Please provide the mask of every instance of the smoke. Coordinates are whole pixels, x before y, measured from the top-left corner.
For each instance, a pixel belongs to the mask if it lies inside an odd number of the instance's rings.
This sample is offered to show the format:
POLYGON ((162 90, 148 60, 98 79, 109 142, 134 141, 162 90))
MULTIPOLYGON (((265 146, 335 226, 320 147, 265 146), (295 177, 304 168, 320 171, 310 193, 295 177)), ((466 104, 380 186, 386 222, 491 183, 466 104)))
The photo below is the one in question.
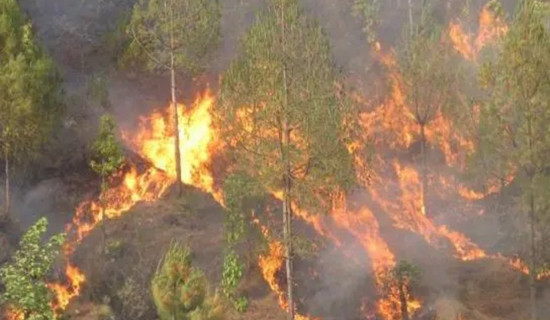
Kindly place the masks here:
MULTIPOLYGON (((371 274, 372 264, 363 247, 358 243, 350 239, 349 243, 345 243, 340 247, 327 246, 319 256, 314 268, 318 274, 315 281, 306 282, 304 286, 309 288, 311 295, 307 295, 306 307, 311 310, 313 314, 327 320, 348 319, 359 319, 359 311, 362 303, 361 298, 376 296, 376 288, 371 274)), ((301 288, 298 293, 302 296, 301 288)))
MULTIPOLYGON (((104 36, 113 29, 120 14, 129 9, 134 1, 85 0, 21 0, 22 5, 31 17, 40 40, 53 56, 65 77, 68 91, 73 93, 84 84, 84 80, 93 70, 106 70, 110 104, 121 129, 132 132, 136 127, 140 116, 147 114, 155 107, 162 108, 166 106, 169 96, 168 77, 140 77, 130 74, 122 74, 112 71, 112 61, 103 58, 101 50, 96 50, 104 36)), ((370 297, 370 313, 377 293, 372 273, 373 263, 358 238, 331 224, 328 232, 340 234, 343 240, 339 247, 330 245, 321 252, 312 266, 318 274, 314 283, 306 272, 300 277, 306 289, 300 289, 299 295, 307 297, 303 307, 326 319, 358 319, 363 297, 370 297)), ((427 300, 427 307, 446 309, 455 316, 463 308, 455 302, 461 294, 463 263, 450 255, 450 243, 442 243, 441 249, 430 246, 423 237, 412 232, 396 229, 388 215, 382 208, 374 206, 364 192, 354 200, 359 206, 368 204, 380 226, 380 234, 396 257, 413 262, 423 271, 419 294, 427 300), (439 296, 449 297, 446 301, 439 296)), ((366 84, 377 76, 373 71, 374 62, 370 55, 370 46, 363 31, 361 18, 352 16, 352 0, 303 0, 304 9, 319 21, 328 33, 336 63, 347 73, 359 78, 366 84)), ((255 18, 255 13, 266 4, 261 0, 223 0, 222 47, 216 52, 206 75, 197 79, 182 77, 178 95, 187 105, 208 82, 215 87, 218 77, 238 52, 240 38, 255 18)), ((61 229, 72 213, 73 205, 61 205, 58 196, 73 193, 61 180, 46 180, 20 194, 16 207, 25 214, 21 215, 22 225, 28 225, 40 216, 48 216, 57 230, 61 229)), ((490 214, 482 218, 476 216, 460 221, 464 214, 461 208, 453 210, 458 204, 430 203, 432 210, 439 212, 436 225, 451 225, 480 241, 483 248, 492 248, 499 242, 494 235, 500 233, 500 226, 490 214)), ((377 37, 387 47, 399 47, 407 21, 407 2, 403 0, 390 0, 383 3, 377 37)), ((461 1, 435 1, 438 18, 445 20, 455 17, 464 5, 461 1)), ((472 29, 476 28, 477 13, 485 1, 472 1, 470 18, 467 22, 472 29)), ((82 117, 77 125, 93 124, 93 119, 82 117)), ((69 106, 71 113, 83 107, 79 102, 69 106)), ((505 1, 506 8, 513 8, 516 1, 505 1)), ((476 274, 477 270, 466 270, 468 275, 476 274)), ((98 110, 89 117, 94 117, 103 110, 98 110)))

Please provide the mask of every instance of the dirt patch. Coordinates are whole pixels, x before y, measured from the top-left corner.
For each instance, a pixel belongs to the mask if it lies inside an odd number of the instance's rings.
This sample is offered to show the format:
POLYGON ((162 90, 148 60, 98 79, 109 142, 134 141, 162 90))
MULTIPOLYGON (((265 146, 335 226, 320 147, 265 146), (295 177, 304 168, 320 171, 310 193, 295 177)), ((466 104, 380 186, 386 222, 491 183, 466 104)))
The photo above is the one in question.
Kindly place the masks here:
MULTIPOLYGON (((183 198, 178 200, 170 196, 155 203, 141 203, 120 218, 108 221, 105 225, 107 240, 103 241, 101 226, 97 227, 92 234, 85 239, 72 259, 86 274, 87 280, 82 294, 71 307, 68 313, 72 318, 77 319, 93 317, 97 312, 91 311, 90 302, 94 305, 109 305, 118 319, 155 319, 156 315, 150 294, 150 281, 157 267, 159 260, 173 240, 189 246, 192 251, 194 264, 203 270, 210 282, 212 291, 218 285, 221 279, 224 240, 223 209, 208 196, 193 189, 187 189, 183 198)), ((244 316, 230 312, 230 319, 280 319, 282 315, 277 305, 275 297, 270 293, 257 270, 251 269, 246 279, 248 288, 263 287, 264 295, 252 301, 248 312, 244 316)))

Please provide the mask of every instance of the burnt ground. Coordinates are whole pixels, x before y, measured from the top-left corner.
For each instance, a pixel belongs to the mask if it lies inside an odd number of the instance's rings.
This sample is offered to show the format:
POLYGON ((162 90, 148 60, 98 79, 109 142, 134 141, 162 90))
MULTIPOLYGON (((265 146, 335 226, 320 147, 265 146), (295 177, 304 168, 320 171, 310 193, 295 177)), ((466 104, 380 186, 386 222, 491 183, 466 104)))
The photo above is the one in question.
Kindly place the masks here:
MULTIPOLYGON (((51 156, 43 178, 28 189, 20 190, 18 209, 19 224, 5 227, 7 234, 0 234, 0 265, 15 244, 20 232, 40 216, 48 216, 53 231, 61 231, 70 218, 77 203, 97 190, 97 181, 86 169, 86 145, 93 134, 97 117, 103 110, 91 107, 82 99, 82 89, 89 74, 106 74, 112 111, 122 126, 133 127, 138 116, 164 103, 169 95, 163 82, 154 77, 117 72, 111 55, 103 55, 105 37, 110 34, 122 12, 131 6, 133 0, 118 1, 102 0, 22 0, 21 4, 32 18, 39 39, 53 56, 65 78, 68 95, 72 97, 68 104, 68 121, 74 123, 71 130, 66 130, 57 137, 58 144, 50 150, 51 156)), ((103 243, 100 230, 95 230, 79 247, 74 257, 74 263, 84 270, 88 279, 81 295, 69 309, 69 319, 101 319, 98 309, 107 304, 120 316, 127 312, 128 304, 143 305, 141 317, 126 315, 123 319, 155 319, 149 292, 149 281, 163 252, 174 239, 192 247, 197 266, 205 271, 214 289, 221 276, 223 244, 223 211, 210 197, 190 188, 189 195, 181 202, 169 196, 154 203, 140 203, 122 217, 106 222, 110 254, 102 254, 103 243), (137 293, 133 296, 122 296, 121 291, 125 283, 137 293)), ((443 249, 434 249, 419 236, 406 231, 394 229, 384 214, 374 210, 381 225, 381 234, 397 257, 413 261, 425 272, 418 293, 425 302, 426 319, 430 319, 430 308, 451 319, 461 312, 469 320, 501 319, 512 320, 522 319, 527 305, 527 278, 497 261, 483 260, 463 263, 452 257, 443 249)), ((363 296, 376 297, 368 260, 352 236, 346 248, 336 248, 325 242, 315 255, 304 257, 296 263, 300 308, 326 320, 360 320, 358 313, 363 296), (359 256, 358 263, 349 258, 349 252, 359 256)), ((332 0, 305 0, 303 5, 327 27, 337 61, 345 71, 360 77, 368 76, 372 70, 358 20, 350 18, 349 1, 341 1, 346 4, 340 7, 332 0)), ((208 71, 207 80, 216 79, 216 74, 223 70, 234 54, 238 38, 253 19, 253 12, 262 5, 258 0, 224 0, 224 40, 208 71)), ((230 315, 235 319, 284 319, 275 297, 262 279, 254 263, 249 268, 243 288, 248 294, 252 303, 246 315, 230 315)), ((506 247, 484 226, 495 224, 499 211, 493 215, 464 217, 460 212, 451 219, 442 219, 495 253, 506 247)), ((384 8, 384 20, 380 27, 381 38, 392 44, 399 43, 405 11, 405 1, 396 1, 397 7, 388 1, 384 8)), ((435 203, 446 215, 462 204, 448 201, 435 203)), ((310 228, 298 223, 297 232, 310 239, 320 240, 310 228)), ((180 91, 181 97, 189 99, 196 90, 190 79, 185 79, 190 85, 180 91)), ((543 282, 540 292, 540 301, 549 301, 543 287, 549 287, 543 282)), ((456 6, 448 6, 447 15, 457 11, 456 6)), ((474 1, 476 10, 486 1, 474 1)), ((514 1, 505 1, 510 9, 514 1)), ((61 277, 58 269, 53 277, 61 277)), ((197 88, 205 81, 199 79, 197 88)))
MULTIPOLYGON (((224 241, 223 211, 216 202, 207 195, 189 187, 180 201, 169 195, 154 203, 141 203, 119 218, 107 221, 105 227, 107 236, 106 245, 106 253, 102 252, 104 243, 102 237, 101 228, 97 228, 84 240, 75 253, 72 260, 86 275, 87 279, 81 295, 70 307, 67 313, 70 319, 99 319, 96 314, 99 306, 108 304, 119 319, 155 319, 156 315, 150 294, 150 281, 162 256, 172 241, 189 246, 193 255, 193 263, 204 271, 210 282, 212 292, 218 285, 221 277, 224 241), (132 296, 125 295, 122 291, 125 285, 132 288, 132 296)), ((284 316, 278 307, 275 296, 271 294, 257 269, 253 267, 247 272, 246 291, 251 300, 249 311, 243 316, 229 313, 231 319, 280 319, 284 316)))

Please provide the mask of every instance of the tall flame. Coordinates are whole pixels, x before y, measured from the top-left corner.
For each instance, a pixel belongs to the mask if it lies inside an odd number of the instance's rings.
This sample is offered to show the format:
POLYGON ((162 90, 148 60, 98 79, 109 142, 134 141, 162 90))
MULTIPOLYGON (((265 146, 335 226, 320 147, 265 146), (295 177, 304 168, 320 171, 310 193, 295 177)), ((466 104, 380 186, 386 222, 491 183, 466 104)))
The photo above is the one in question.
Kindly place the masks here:
MULTIPOLYGON (((267 283, 272 291, 277 295, 279 304, 282 310, 289 311, 289 305, 285 295, 284 291, 281 287, 277 278, 277 274, 283 267, 285 257, 285 253, 283 245, 280 241, 271 238, 268 228, 262 224, 258 218, 254 218, 253 222, 260 227, 260 229, 265 238, 269 241, 268 246, 268 250, 266 254, 260 254, 258 261, 258 265, 260 268, 264 279, 267 283)), ((295 320, 319 320, 321 319, 315 319, 299 314, 295 314, 295 320)))
MULTIPOLYGON (((102 193, 98 200, 85 200, 77 208, 72 221, 67 227, 67 232, 71 238, 64 244, 64 251, 67 258, 71 256, 77 246, 101 221, 103 217, 110 219, 118 217, 129 210, 139 202, 150 202, 158 200, 173 182, 176 176, 173 152, 174 144, 174 138, 169 120, 170 108, 163 112, 155 112, 149 117, 141 119, 139 131, 134 136, 123 132, 123 137, 140 152, 142 156, 151 162, 152 166, 141 172, 133 163, 128 164, 128 168, 119 172, 113 176, 111 180, 121 180, 120 184, 102 193)), ((214 99, 210 92, 206 91, 203 95, 197 98, 192 107, 186 111, 184 106, 179 105, 180 117, 180 134, 182 161, 182 182, 190 184, 217 196, 213 189, 213 180, 208 167, 211 157, 211 153, 215 151, 216 138, 211 127, 210 109, 213 105, 214 99)), ((80 294, 81 288, 86 279, 83 272, 67 260, 65 271, 66 283, 49 283, 50 288, 55 295, 52 305, 55 310, 64 310, 72 299, 80 294)))
MULTIPOLYGON (((172 109, 167 107, 141 119, 137 133, 123 133, 124 140, 144 158, 151 162, 151 166, 143 170, 132 164, 113 177, 112 181, 121 181, 118 186, 104 192, 100 197, 105 200, 102 206, 99 200, 85 201, 78 206, 73 221, 66 229, 71 237, 64 247, 67 258, 71 256, 77 245, 101 222, 103 209, 105 218, 115 218, 125 213, 138 202, 158 200, 176 179, 172 109)), ((512 268, 527 273, 526 265, 518 260, 509 260, 497 254, 488 254, 469 238, 445 225, 437 225, 425 215, 425 204, 418 171, 411 165, 403 165, 396 156, 388 162, 378 160, 378 173, 373 185, 365 187, 367 196, 390 217, 394 227, 420 234, 432 246, 443 249, 443 243, 450 243, 454 256, 465 261, 484 258, 498 259, 508 262, 512 268)), ((321 235, 333 241, 339 247, 348 239, 342 234, 352 235, 361 245, 372 262, 369 273, 373 274, 380 295, 376 312, 386 320, 399 318, 399 298, 396 285, 385 293, 383 274, 395 266, 396 257, 380 234, 380 226, 372 210, 366 204, 350 210, 343 201, 327 216, 312 215, 295 207, 296 216, 308 223, 321 235)), ((350 152, 358 151, 370 139, 377 145, 397 151, 409 148, 419 136, 419 129, 407 105, 406 93, 393 51, 384 51, 380 43, 375 43, 374 54, 387 68, 391 86, 390 93, 382 103, 372 110, 363 112, 360 119, 364 132, 362 139, 348 144, 350 152)), ((210 112, 215 99, 208 90, 197 98, 189 110, 179 104, 180 141, 182 181, 211 194, 221 203, 221 192, 216 189, 210 168, 212 157, 220 147, 217 134, 213 127, 210 112)), ((476 37, 465 33, 460 24, 455 22, 449 24, 449 35, 456 50, 469 60, 475 60, 482 47, 507 32, 507 25, 485 5, 480 15, 480 27, 476 37)), ((443 153, 446 165, 462 169, 465 155, 475 149, 473 142, 460 134, 452 126, 452 121, 439 113, 426 128, 426 138, 430 146, 436 146, 443 153)), ((288 309, 284 291, 277 278, 284 261, 284 247, 281 242, 270 238, 269 231, 256 220, 269 242, 268 252, 259 257, 259 266, 268 285, 277 295, 281 308, 288 309)), ((80 291, 86 278, 78 268, 67 262, 65 273, 67 283, 53 283, 49 285, 56 296, 53 306, 62 311, 80 291)), ((467 201, 481 199, 488 194, 498 192, 498 187, 490 186, 488 192, 482 193, 459 186, 455 191, 467 201)), ((364 159, 356 156, 358 179, 366 184, 364 159)), ((414 313, 421 306, 419 301, 408 296, 410 312, 414 313)), ((298 315, 296 319, 307 320, 306 316, 298 315)), ((281 199, 280 193, 274 191, 274 196, 281 199)), ((450 179, 440 177, 444 182, 450 179)))
MULTIPOLYGON (((214 189, 213 178, 208 166, 217 143, 216 133, 212 128, 212 120, 210 112, 214 102, 214 98, 209 90, 202 95, 193 102, 193 108, 188 109, 183 105, 178 105, 181 164, 182 182, 199 188, 206 192, 213 193, 214 189)), ((174 153, 175 138, 173 134, 174 125, 171 107, 163 111, 157 111, 146 117, 141 118, 138 133, 133 135, 125 134, 125 140, 137 150, 142 156, 150 161, 154 167, 165 171, 170 178, 176 179, 176 167, 174 153)))

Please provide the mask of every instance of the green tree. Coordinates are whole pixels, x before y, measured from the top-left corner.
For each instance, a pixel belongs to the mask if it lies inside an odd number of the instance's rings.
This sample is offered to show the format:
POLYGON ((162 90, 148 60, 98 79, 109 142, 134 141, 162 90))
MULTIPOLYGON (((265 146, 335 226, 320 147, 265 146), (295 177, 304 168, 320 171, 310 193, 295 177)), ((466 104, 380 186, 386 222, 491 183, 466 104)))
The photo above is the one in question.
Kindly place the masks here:
POLYGON ((48 223, 46 218, 41 218, 32 226, 28 230, 20 241, 20 246, 13 257, 13 261, 4 266, 0 270, 0 277, 1 281, 5 287, 5 292, 0 298, 0 303, 4 304, 15 310, 21 312, 24 320, 51 320, 56 319, 55 313, 50 304, 52 296, 50 291, 45 281, 45 277, 50 270, 58 254, 60 247, 64 240, 64 234, 59 234, 52 237, 45 243, 42 243, 42 239, 47 229, 48 223))
POLYGON ((214 320, 223 319, 222 308, 217 295, 210 295, 208 292, 208 283, 202 271, 192 266, 191 254, 189 249, 180 245, 172 243, 161 262, 152 280, 152 294, 154 302, 157 308, 157 312, 161 320, 214 320))
MULTIPOLYGON (((399 68, 403 78, 403 85, 406 98, 405 101, 411 116, 418 125, 420 135, 419 139, 421 162, 421 187, 424 204, 428 193, 427 144, 425 129, 439 115, 452 113, 459 108, 458 99, 461 72, 455 67, 460 65, 457 55, 449 44, 441 42, 441 31, 431 18, 430 9, 427 5, 423 10, 419 23, 413 27, 407 38, 404 48, 399 56, 399 68)), ((429 208, 425 208, 426 212, 430 213, 429 208)))
POLYGON ((550 120, 550 48, 550 37, 544 14, 547 10, 540 10, 547 5, 539 1, 526 0, 520 2, 514 21, 504 41, 498 58, 485 64, 481 74, 482 83, 488 94, 488 99, 482 107, 479 128, 479 150, 474 156, 482 162, 492 164, 489 168, 498 175, 504 176, 517 170, 515 183, 521 191, 520 205, 519 209, 525 213, 528 222, 529 248, 529 263, 530 311, 532 320, 537 320, 536 290, 537 272, 537 220, 548 213, 550 182, 547 163, 550 156, 550 137, 548 127, 550 120))
POLYGON ((47 139, 58 120, 62 110, 60 78, 51 59, 42 51, 34 41, 30 23, 25 18, 15 0, 0 0, 0 151, 5 167, 5 195, 4 212, 0 214, 0 220, 7 218, 10 208, 10 166, 31 159, 38 154, 39 149, 47 139))
POLYGON ((217 110, 223 137, 227 138, 236 171, 243 172, 256 179, 260 189, 280 196, 282 203, 283 231, 286 265, 286 276, 290 319, 294 319, 294 310, 292 262, 293 258, 292 233, 293 205, 312 211, 328 211, 331 199, 353 185, 355 176, 351 157, 346 148, 347 137, 346 124, 351 126, 354 116, 351 106, 339 95, 336 86, 338 76, 331 58, 329 43, 322 29, 304 14, 297 0, 277 0, 269 2, 268 7, 258 18, 243 39, 240 55, 233 61, 222 79, 220 103, 217 110))
POLYGON ((151 71, 158 72, 169 72, 171 81, 171 102, 174 112, 175 159, 177 178, 178 194, 181 195, 181 165, 179 123, 176 89, 176 74, 180 69, 192 74, 202 69, 214 46, 219 42, 220 34, 221 7, 218 0, 140 0, 135 4, 127 30, 131 40, 125 54, 125 60, 132 62, 134 67, 145 66, 151 71))
POLYGON ((376 31, 375 29, 379 22, 379 15, 381 4, 381 0, 355 0, 353 4, 353 13, 355 16, 359 16, 364 19, 364 25, 363 30, 366 34, 367 38, 370 44, 376 40, 376 31))
POLYGON ((117 140, 115 132, 116 126, 114 118, 108 114, 104 114, 100 119, 98 135, 92 145, 92 150, 94 154, 94 158, 90 162, 91 167, 101 178, 100 202, 101 206, 101 214, 103 242, 103 248, 105 252, 106 235, 104 221, 105 217, 105 201, 104 196, 109 187, 107 178, 112 174, 120 169, 124 162, 124 156, 122 148, 117 140))
POLYGON ((229 249, 225 254, 222 273, 222 289, 223 293, 233 304, 236 310, 240 312, 245 312, 248 306, 248 300, 246 296, 239 294, 238 289, 240 282, 243 277, 244 267, 243 263, 240 262, 238 254, 233 250, 229 249))

